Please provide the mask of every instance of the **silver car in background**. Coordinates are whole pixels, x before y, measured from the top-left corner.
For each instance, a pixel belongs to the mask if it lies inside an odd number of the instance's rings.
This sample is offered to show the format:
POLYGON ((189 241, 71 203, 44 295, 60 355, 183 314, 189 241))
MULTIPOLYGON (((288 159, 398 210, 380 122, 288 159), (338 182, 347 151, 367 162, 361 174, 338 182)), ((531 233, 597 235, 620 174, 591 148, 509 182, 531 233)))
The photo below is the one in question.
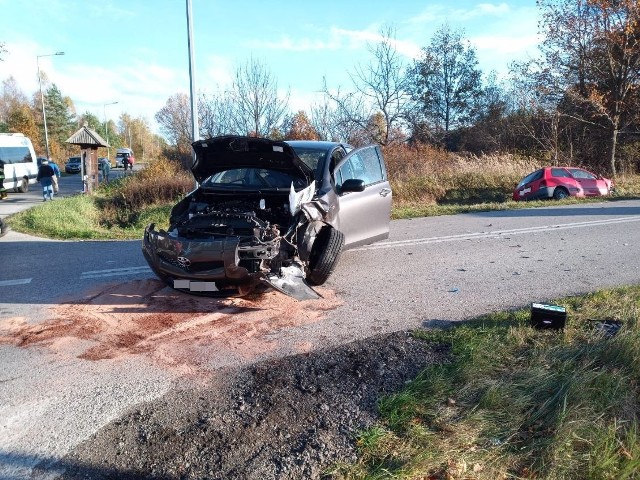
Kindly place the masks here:
POLYGON ((221 136, 192 143, 196 158, 191 171, 200 186, 175 205, 171 212, 168 231, 158 230, 151 223, 145 230, 142 247, 145 258, 158 277, 175 289, 212 296, 228 295, 234 292, 243 295, 270 287, 299 299, 318 298, 311 286, 322 285, 333 271, 341 253, 346 249, 388 238, 392 195, 381 150, 377 144, 355 149, 341 143, 309 141, 279 141, 243 136, 221 136))

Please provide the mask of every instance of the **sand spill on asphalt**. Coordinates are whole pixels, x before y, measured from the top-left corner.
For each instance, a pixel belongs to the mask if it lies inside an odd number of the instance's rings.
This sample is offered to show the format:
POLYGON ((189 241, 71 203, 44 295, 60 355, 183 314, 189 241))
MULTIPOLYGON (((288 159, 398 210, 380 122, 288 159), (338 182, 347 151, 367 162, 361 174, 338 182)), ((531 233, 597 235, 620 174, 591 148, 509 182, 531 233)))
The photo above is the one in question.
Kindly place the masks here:
MULTIPOLYGON (((323 297, 318 300, 298 301, 274 291, 249 297, 221 299, 195 296, 175 291, 156 280, 149 279, 102 287, 98 290, 83 293, 80 299, 66 301, 50 308, 50 320, 34 324, 23 318, 0 319, 0 343, 26 347, 38 346, 46 348, 59 355, 69 355, 91 361, 114 359, 132 355, 144 355, 155 361, 184 373, 196 371, 214 357, 226 357, 242 362, 280 348, 281 338, 289 328, 302 326, 321 321, 329 310, 335 309, 342 303, 330 289, 317 289, 323 297)), ((309 351, 313 346, 305 342, 293 346, 295 351, 309 351)))

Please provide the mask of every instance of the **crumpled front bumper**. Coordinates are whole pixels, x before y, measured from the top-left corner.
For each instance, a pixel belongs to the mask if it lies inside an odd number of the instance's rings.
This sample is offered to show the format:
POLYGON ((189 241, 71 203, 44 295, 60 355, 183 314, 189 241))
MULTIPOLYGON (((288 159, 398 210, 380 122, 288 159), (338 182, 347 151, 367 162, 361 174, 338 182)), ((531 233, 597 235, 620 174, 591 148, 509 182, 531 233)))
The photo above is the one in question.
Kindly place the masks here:
POLYGON ((156 231, 152 223, 145 230, 142 243, 143 254, 151 267, 157 274, 174 279, 183 279, 201 281, 222 281, 241 282, 251 275, 246 268, 239 265, 239 245, 240 239, 236 237, 230 237, 222 239, 189 239, 175 236, 163 231, 156 231))

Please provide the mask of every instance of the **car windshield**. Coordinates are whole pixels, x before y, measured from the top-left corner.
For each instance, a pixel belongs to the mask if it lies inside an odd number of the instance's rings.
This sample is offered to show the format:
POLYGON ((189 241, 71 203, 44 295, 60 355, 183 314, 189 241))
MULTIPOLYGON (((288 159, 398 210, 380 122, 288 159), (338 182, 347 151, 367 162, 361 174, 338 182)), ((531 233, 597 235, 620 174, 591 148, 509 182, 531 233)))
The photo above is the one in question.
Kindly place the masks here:
POLYGON ((284 172, 274 170, 253 168, 240 168, 221 171, 216 173, 203 182, 201 186, 208 187, 216 187, 220 186, 231 187, 236 187, 242 189, 288 188, 289 188, 293 182, 294 188, 298 189, 306 187, 306 182, 302 179, 284 172))
POLYGON ((73 157, 69 159, 68 163, 80 163, 80 157, 73 157))
POLYGON ((292 145, 293 149, 299 158, 310 168, 315 172, 315 180, 320 181, 322 177, 322 173, 327 152, 326 148, 316 148, 296 146, 292 145))

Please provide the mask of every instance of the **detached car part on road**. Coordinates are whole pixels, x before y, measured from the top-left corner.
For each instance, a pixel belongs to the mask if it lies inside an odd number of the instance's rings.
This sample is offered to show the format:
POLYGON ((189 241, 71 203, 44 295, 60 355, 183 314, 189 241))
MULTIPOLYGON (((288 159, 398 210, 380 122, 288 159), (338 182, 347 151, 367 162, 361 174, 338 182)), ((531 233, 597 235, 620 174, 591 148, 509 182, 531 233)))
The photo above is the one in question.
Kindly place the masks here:
POLYGON ((175 289, 209 295, 226 295, 236 291, 243 295, 269 286, 299 299, 318 298, 317 293, 309 286, 322 285, 331 274, 343 250, 388 238, 392 195, 380 146, 372 145, 357 149, 336 142, 294 141, 285 142, 242 136, 221 136, 193 143, 196 158, 191 171, 200 186, 173 207, 168 231, 158 230, 151 223, 145 230, 142 247, 145 258, 158 277, 175 289))

